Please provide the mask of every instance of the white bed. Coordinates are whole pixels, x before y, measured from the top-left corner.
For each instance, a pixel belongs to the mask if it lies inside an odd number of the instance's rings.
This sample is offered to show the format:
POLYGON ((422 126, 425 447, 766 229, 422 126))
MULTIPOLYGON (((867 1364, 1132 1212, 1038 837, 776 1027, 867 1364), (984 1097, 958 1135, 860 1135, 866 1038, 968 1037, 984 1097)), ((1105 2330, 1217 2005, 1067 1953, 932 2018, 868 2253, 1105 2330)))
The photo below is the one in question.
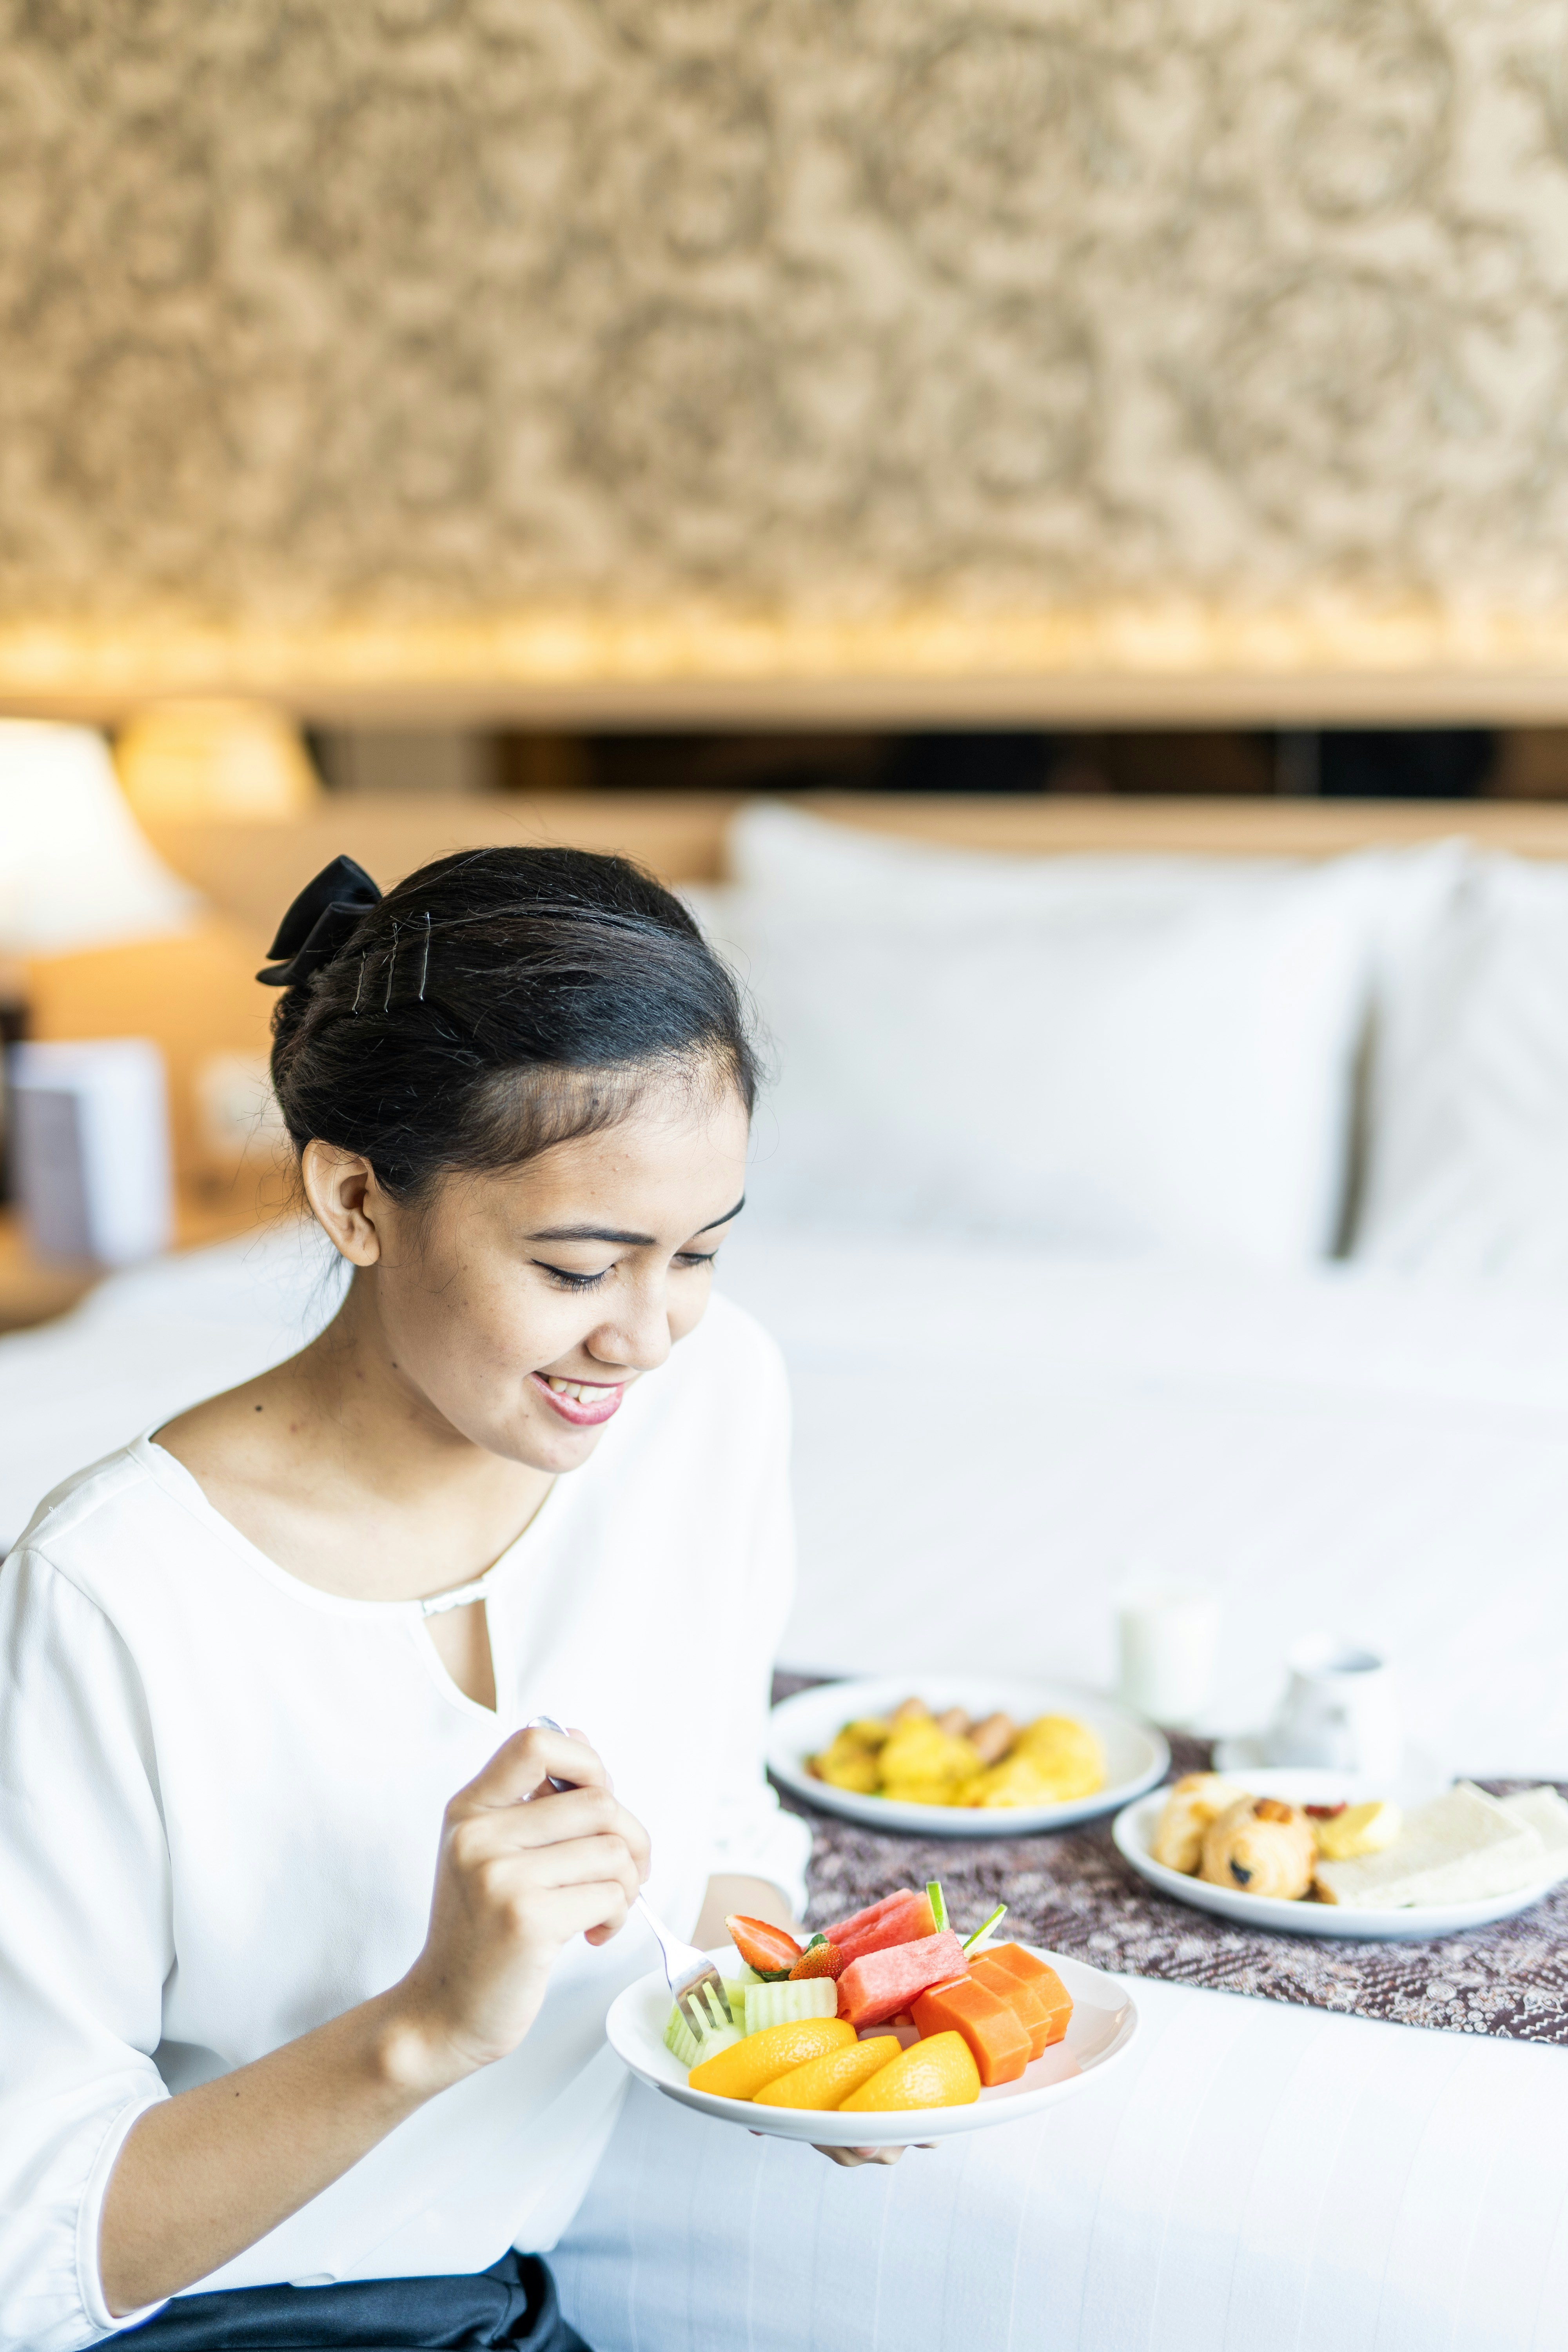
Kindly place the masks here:
MULTIPOLYGON (((779 1334, 795 1376, 802 1580, 787 1654, 808 1667, 1028 1664, 1097 1680, 1109 1669, 1107 1592, 1125 1563, 1150 1555, 1202 1566, 1229 1596, 1226 1712, 1238 1724, 1268 1702, 1283 1643, 1306 1623, 1340 1621, 1385 1642, 1399 1662, 1415 1733, 1431 1752, 1475 1770, 1568 1774, 1568 1299, 1339 1268, 1279 1276, 1150 1263, 1065 1261, 1012 1247, 738 1235, 724 1283, 779 1334)), ((1517 2352, 1560 2342, 1568 2297, 1568 2052, 1404 2029, 1166 1985, 1137 1985, 1144 2033, 1119 2076, 1046 2122, 909 2157, 895 2173, 842 2174, 814 2156, 708 2124, 637 2091, 557 2263, 566 2303, 595 2352, 1118 2352, 1136 2345, 1167 2352, 1517 2352)), ((65 1323, 0 1341, 0 1525, 10 1540, 42 1486, 144 1423, 288 1349, 326 1305, 319 1260, 290 1234, 118 1277, 65 1323)))

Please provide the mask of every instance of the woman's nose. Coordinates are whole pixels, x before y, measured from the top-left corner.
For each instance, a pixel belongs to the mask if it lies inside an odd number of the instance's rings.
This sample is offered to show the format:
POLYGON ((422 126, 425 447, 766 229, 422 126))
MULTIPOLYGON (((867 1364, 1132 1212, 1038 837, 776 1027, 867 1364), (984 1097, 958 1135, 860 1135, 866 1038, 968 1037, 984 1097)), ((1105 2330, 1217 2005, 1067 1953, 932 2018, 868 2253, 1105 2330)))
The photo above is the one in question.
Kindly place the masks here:
POLYGON ((662 1287, 656 1286, 623 1299, 617 1318, 591 1333, 584 1343, 589 1353, 605 1365, 623 1364, 642 1370, 653 1370, 667 1360, 671 1346, 667 1301, 662 1287))

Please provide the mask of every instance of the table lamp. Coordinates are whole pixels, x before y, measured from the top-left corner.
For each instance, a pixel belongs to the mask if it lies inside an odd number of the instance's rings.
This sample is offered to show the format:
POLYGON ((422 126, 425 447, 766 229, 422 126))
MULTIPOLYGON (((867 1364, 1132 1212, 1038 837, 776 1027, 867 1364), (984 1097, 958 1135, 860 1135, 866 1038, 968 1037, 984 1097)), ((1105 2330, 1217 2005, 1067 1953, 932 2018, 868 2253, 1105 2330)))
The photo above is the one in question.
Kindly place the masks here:
POLYGON ((203 698, 163 702, 148 707, 131 719, 117 739, 114 759, 132 812, 146 822, 208 820, 289 822, 309 814, 320 796, 320 783, 298 730, 284 713, 269 705, 236 699, 203 698))
POLYGON ((0 719, 0 959, 64 953, 168 933, 187 927, 199 904, 195 894, 163 865, 142 834, 121 793, 105 740, 91 729, 31 721, 0 719))
POLYGON ((16 982, 28 959, 115 946, 186 930, 199 908, 198 896, 163 865, 138 829, 120 789, 104 738, 89 728, 0 719, 0 975, 12 978, 0 1024, 9 1083, 0 1089, 0 1132, 5 1136, 5 1163, 36 1248, 42 1254, 124 1263, 166 1245, 170 1219, 167 1114, 162 1055, 150 1039, 131 1039, 31 1046, 14 1042, 26 1024, 16 982))

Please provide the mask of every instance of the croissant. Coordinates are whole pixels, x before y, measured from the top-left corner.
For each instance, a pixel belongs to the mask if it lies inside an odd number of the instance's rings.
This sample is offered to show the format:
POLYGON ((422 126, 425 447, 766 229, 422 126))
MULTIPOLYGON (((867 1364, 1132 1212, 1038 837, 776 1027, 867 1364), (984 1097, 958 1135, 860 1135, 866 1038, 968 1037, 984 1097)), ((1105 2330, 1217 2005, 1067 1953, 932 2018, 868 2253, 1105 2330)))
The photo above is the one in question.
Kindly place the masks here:
POLYGON ((1243 1798, 1215 1819, 1204 1835, 1201 1877, 1209 1883, 1254 1895, 1294 1901, 1305 1895, 1310 1888, 1316 1870, 1316 1843, 1310 1821, 1300 1808, 1273 1798, 1243 1798))
POLYGON ((1152 1859, 1163 1866, 1188 1874, 1195 1874, 1200 1867, 1204 1834, 1212 1822, 1244 1794, 1242 1789, 1215 1772, 1189 1773, 1177 1780, 1170 1790, 1152 1845, 1152 1859))

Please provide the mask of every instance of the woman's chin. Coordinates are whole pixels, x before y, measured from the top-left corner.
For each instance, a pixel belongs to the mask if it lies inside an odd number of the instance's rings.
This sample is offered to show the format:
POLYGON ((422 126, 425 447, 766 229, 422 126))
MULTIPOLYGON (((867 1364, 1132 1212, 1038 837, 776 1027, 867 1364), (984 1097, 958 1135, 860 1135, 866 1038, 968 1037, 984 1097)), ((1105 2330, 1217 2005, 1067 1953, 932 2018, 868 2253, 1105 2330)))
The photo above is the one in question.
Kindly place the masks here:
POLYGON ((478 1443, 498 1456, 547 1475, 561 1475, 580 1466, 595 1450, 605 1425, 573 1426, 552 1418, 547 1425, 542 1425, 542 1416, 531 1409, 508 1426, 475 1434, 478 1443))

